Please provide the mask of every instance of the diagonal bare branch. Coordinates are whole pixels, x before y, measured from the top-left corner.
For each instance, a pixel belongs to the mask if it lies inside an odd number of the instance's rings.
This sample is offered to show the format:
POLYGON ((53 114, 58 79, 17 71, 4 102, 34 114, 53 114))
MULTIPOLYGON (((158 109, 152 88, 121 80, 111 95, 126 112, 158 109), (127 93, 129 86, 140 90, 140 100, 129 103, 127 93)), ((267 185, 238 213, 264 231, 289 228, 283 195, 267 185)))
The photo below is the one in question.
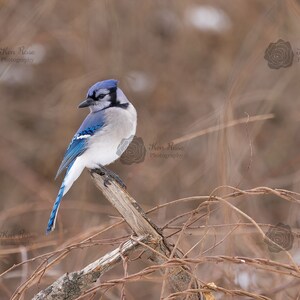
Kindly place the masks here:
MULTIPOLYGON (((146 259, 159 265, 167 262, 172 251, 172 247, 168 243, 157 226, 151 222, 136 201, 123 189, 113 180, 107 188, 104 184, 103 178, 95 170, 90 173, 95 183, 107 199, 121 215, 133 231, 135 236, 125 242, 118 248, 110 252, 81 270, 65 274, 48 287, 40 292, 33 298, 34 300, 49 299, 61 299, 72 300, 84 295, 104 273, 111 269, 120 263, 124 257, 128 256, 138 248, 143 248, 146 259)), ((179 292, 184 291, 189 288, 198 289, 198 283, 189 270, 188 266, 176 265, 164 269, 164 275, 170 286, 172 292, 179 292)), ((199 288, 199 293, 194 293, 188 296, 183 296, 182 299, 192 300, 197 299, 205 300, 205 296, 201 293, 199 288)), ((174 251, 174 258, 179 257, 176 250, 174 251)))

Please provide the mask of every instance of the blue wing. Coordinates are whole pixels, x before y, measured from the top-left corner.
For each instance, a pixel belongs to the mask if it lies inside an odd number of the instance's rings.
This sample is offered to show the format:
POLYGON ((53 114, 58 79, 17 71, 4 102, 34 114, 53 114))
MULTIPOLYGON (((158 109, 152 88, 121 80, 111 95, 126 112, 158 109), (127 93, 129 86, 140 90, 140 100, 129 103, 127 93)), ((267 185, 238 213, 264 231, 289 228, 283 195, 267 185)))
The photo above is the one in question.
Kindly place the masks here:
POLYGON ((98 131, 102 129, 105 125, 105 120, 103 111, 94 112, 89 114, 84 121, 74 136, 66 151, 62 162, 58 170, 55 179, 61 174, 63 170, 67 168, 74 162, 76 158, 83 154, 87 149, 89 139, 98 131))

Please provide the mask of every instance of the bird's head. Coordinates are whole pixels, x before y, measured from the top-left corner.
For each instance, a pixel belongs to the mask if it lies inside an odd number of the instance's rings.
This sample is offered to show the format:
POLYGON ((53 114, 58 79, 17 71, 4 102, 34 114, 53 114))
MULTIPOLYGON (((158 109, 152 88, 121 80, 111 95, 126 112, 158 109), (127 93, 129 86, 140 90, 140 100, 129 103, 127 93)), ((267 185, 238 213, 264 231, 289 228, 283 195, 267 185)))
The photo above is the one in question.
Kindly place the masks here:
POLYGON ((96 83, 90 87, 87 93, 87 96, 85 100, 79 104, 79 108, 89 107, 91 111, 97 111, 105 109, 111 107, 120 107, 125 108, 129 105, 129 101, 121 90, 117 87, 118 81, 113 79, 109 79, 96 83))

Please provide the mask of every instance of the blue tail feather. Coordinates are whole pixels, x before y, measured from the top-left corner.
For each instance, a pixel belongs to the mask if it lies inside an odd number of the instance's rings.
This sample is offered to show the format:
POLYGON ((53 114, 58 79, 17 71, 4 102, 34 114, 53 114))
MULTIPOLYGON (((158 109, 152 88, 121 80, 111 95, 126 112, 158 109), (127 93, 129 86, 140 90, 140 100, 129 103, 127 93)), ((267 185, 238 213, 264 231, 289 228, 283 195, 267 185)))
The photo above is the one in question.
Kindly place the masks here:
POLYGON ((65 177, 63 181, 59 191, 55 202, 52 209, 48 223, 46 231, 46 234, 48 234, 52 231, 54 230, 56 219, 57 216, 60 203, 64 194, 64 192, 66 188, 66 180, 67 176, 73 165, 75 161, 74 161, 68 166, 65 177))
POLYGON ((65 186, 64 181, 61 186, 55 202, 52 209, 48 223, 47 227, 46 234, 48 234, 54 229, 56 217, 57 215, 59 206, 63 196, 65 188, 65 186))

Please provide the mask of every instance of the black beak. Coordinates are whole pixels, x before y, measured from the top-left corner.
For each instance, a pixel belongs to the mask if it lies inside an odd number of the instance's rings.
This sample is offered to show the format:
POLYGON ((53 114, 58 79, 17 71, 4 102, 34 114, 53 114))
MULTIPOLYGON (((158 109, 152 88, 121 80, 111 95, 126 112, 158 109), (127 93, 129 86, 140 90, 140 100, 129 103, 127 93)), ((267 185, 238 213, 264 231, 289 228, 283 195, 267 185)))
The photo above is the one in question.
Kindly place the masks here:
POLYGON ((78 108, 83 108, 88 107, 94 103, 94 100, 92 98, 88 98, 86 99, 82 102, 79 104, 78 108))

